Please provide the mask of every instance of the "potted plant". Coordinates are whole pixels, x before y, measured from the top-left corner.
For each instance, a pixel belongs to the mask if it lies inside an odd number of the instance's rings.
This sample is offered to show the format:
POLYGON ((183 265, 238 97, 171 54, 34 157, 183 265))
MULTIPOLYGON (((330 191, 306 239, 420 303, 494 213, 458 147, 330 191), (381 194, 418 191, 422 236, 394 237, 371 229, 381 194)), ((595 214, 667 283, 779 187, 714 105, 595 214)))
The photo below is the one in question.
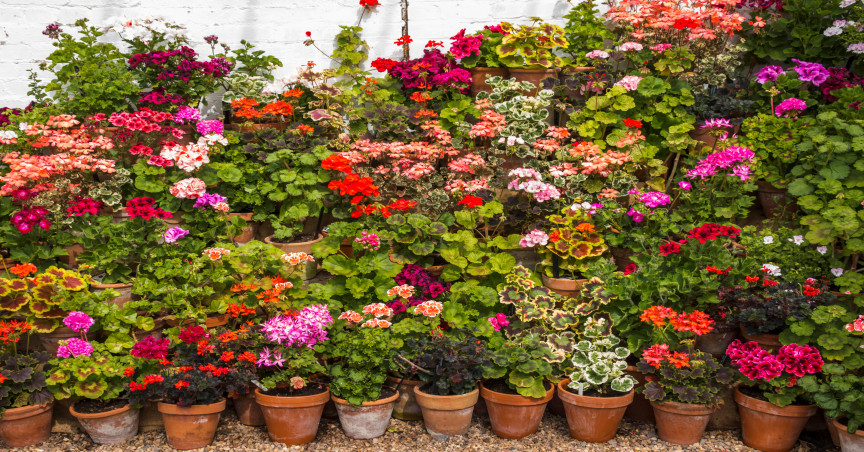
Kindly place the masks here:
POLYGON ((571 0, 567 0, 571 6, 569 11, 563 16, 567 21, 564 27, 564 36, 568 43, 564 50, 571 60, 571 64, 577 68, 582 69, 591 65, 591 60, 585 55, 594 50, 604 48, 606 40, 614 41, 616 37, 607 27, 605 22, 599 13, 595 0, 578 0, 576 4, 571 0))
POLYGON ((134 371, 137 359, 125 353, 121 355, 111 354, 103 344, 88 342, 87 333, 95 322, 93 318, 81 311, 72 311, 62 321, 75 332, 80 334, 80 338, 73 338, 60 342, 57 357, 52 360, 53 367, 47 379, 48 387, 56 400, 80 398, 70 406, 69 412, 77 419, 93 441, 99 444, 117 444, 125 442, 138 434, 139 409, 131 406, 127 399, 128 389, 125 384, 128 378, 134 371))
POLYGON ((644 350, 637 369, 649 380, 642 389, 645 396, 651 403, 654 410, 658 437, 666 442, 682 445, 694 444, 700 440, 707 426, 710 416, 722 402, 721 390, 731 382, 732 373, 709 354, 695 349, 692 337, 711 332, 713 323, 704 312, 679 313, 661 306, 654 306, 642 312, 641 320, 652 325, 655 338, 660 340, 644 350))
POLYGON ((464 67, 471 73, 471 95, 475 97, 481 92, 490 92, 491 88, 486 82, 489 77, 498 76, 506 79, 509 74, 508 69, 500 59, 495 49, 502 43, 504 32, 498 24, 493 26, 485 26, 484 29, 469 35, 465 35, 465 28, 451 38, 451 45, 449 53, 464 67))
POLYGON ((385 386, 387 374, 396 368, 393 360, 394 350, 389 329, 392 323, 388 320, 394 312, 382 303, 372 303, 363 307, 362 314, 351 310, 342 312, 332 334, 329 355, 333 362, 329 369, 331 397, 336 407, 342 427, 348 437, 356 439, 369 439, 378 437, 384 434, 388 426, 394 403, 398 397, 398 391, 385 386))
POLYGON ((498 436, 510 439, 519 439, 536 432, 547 405, 554 395, 554 385, 547 381, 557 373, 554 366, 563 362, 567 354, 572 351, 575 334, 568 328, 578 322, 573 312, 590 312, 585 305, 574 306, 576 300, 564 299, 544 287, 537 287, 530 270, 517 265, 507 277, 507 283, 499 292, 499 302, 514 306, 515 315, 490 318, 490 322, 505 333, 505 337, 495 336, 490 342, 491 364, 484 368, 483 376, 489 380, 481 383, 480 394, 486 403, 494 433, 498 436), (501 327, 502 319, 508 326, 501 327))
POLYGON ((509 73, 520 82, 529 82, 538 88, 528 91, 529 95, 534 96, 542 85, 543 79, 556 76, 556 69, 566 65, 566 59, 557 55, 555 51, 559 49, 567 48, 569 44, 565 36, 565 31, 559 26, 546 23, 538 17, 533 17, 531 25, 515 25, 508 22, 501 22, 500 27, 504 35, 500 44, 495 49, 502 63, 509 68, 509 73))
MULTIPOLYGON (((745 226, 736 241, 746 253, 764 264, 771 264, 777 267, 780 273, 771 275, 773 280, 802 284, 807 280, 825 274, 827 269, 841 265, 840 261, 833 257, 840 252, 827 246, 816 246, 805 238, 806 228, 768 227, 757 228, 753 226, 745 226)), ((817 287, 822 283, 818 282, 817 287)))
POLYGON ((0 321, 0 345, 2 349, 0 356, 0 418, 0 437, 9 447, 24 447, 38 444, 47 440, 51 433, 53 398, 46 386, 46 380, 50 356, 43 351, 30 352, 29 337, 19 352, 19 341, 33 328, 28 323, 12 319, 0 321))
POLYGON ((595 443, 604 443, 614 438, 627 407, 632 403, 636 381, 634 377, 625 373, 630 352, 626 347, 620 346, 620 339, 612 334, 605 318, 593 324, 589 322, 581 340, 577 343, 570 359, 575 369, 567 378, 558 383, 558 393, 563 403, 571 436, 577 440, 595 443))
POLYGON ((824 363, 818 349, 809 345, 788 344, 779 348, 776 355, 763 349, 754 341, 744 343, 735 339, 725 353, 731 358, 731 365, 739 370, 744 385, 735 388, 735 400, 738 405, 741 419, 743 441, 747 445, 756 449, 783 452, 791 450, 808 420, 818 410, 815 404, 803 402, 804 390, 796 384, 798 379, 821 371, 824 363))
POLYGON ((239 374, 243 370, 225 365, 214 348, 219 341, 203 327, 195 325, 184 328, 178 336, 178 342, 171 344, 169 340, 140 342, 137 348, 133 348, 132 354, 150 357, 150 364, 136 369, 129 384, 129 397, 131 403, 138 405, 146 401, 155 401, 162 417, 168 442, 172 448, 186 450, 204 447, 212 442, 218 426, 220 417, 226 406, 225 393, 247 389, 249 379, 239 374))
POLYGON ((330 392, 324 384, 314 381, 315 377, 326 372, 321 355, 314 350, 315 346, 327 340, 327 328, 333 321, 325 305, 309 305, 289 315, 278 315, 263 322, 260 326, 262 348, 258 354, 258 377, 266 391, 259 388, 255 390, 255 397, 263 412, 270 440, 293 445, 314 441, 325 403, 330 400, 330 392))
MULTIPOLYGON (((705 93, 699 93, 694 96, 696 102, 688 108, 688 112, 696 116, 696 129, 690 132, 690 137, 702 143, 706 147, 710 148, 712 152, 716 149, 718 139, 725 136, 727 137, 736 133, 741 129, 741 122, 750 120, 752 118, 743 118, 749 111, 754 101, 736 98, 726 93, 715 92, 715 94, 705 93)), ((753 148, 748 142, 743 143, 747 146, 753 148)), ((754 152, 758 152, 754 147, 754 152)))
POLYGON ((819 281, 813 278, 809 278, 801 283, 777 282, 770 276, 782 274, 782 269, 772 264, 765 264, 762 275, 747 276, 744 284, 740 286, 721 288, 719 294, 721 302, 731 307, 733 316, 740 326, 742 337, 748 341, 755 341, 763 348, 769 351, 776 351, 780 346, 779 335, 786 327, 787 319, 802 320, 810 316, 817 306, 834 304, 837 298, 828 289, 827 281, 819 281))
POLYGON ((579 206, 570 206, 564 208, 559 215, 553 215, 546 218, 550 224, 547 245, 538 249, 538 253, 542 256, 543 260, 538 270, 542 276, 544 285, 559 294, 569 297, 575 297, 581 290, 584 283, 588 279, 583 277, 590 263, 599 259, 608 248, 601 233, 595 229, 590 214, 579 206))
MULTIPOLYGON (((477 383, 482 376, 482 368, 489 364, 488 351, 484 343, 467 330, 461 329, 451 329, 445 333, 439 330, 434 330, 424 337, 409 340, 406 345, 411 349, 416 350, 416 355, 410 362, 422 383, 412 388, 423 414, 423 419, 427 432, 435 438, 446 438, 452 436, 464 435, 470 426, 473 410, 479 398, 477 383)), ((419 312, 435 313, 441 309, 435 302, 427 302, 414 308, 419 312)))

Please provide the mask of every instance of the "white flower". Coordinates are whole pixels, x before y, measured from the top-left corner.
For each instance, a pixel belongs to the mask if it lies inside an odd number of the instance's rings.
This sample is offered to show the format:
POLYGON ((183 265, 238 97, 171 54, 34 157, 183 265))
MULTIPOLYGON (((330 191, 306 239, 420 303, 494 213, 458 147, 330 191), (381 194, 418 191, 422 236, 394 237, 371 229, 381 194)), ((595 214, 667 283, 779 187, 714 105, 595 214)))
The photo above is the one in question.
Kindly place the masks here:
POLYGON ((829 271, 836 277, 840 277, 844 272, 845 271, 841 268, 833 268, 829 271))
POLYGON ((836 27, 842 27, 846 26, 847 22, 846 20, 835 20, 832 25, 836 27))
POLYGON ((774 241, 773 236, 766 236, 764 237, 763 238, 763 242, 765 245, 772 244, 774 241))
POLYGON ((864 42, 858 42, 860 43, 851 44, 847 47, 847 51, 857 54, 864 54, 864 42))
POLYGON ((835 26, 834 26, 826 28, 823 32, 823 35, 828 37, 835 36, 842 34, 843 31, 841 27, 835 26))
POLYGON ((852 4, 856 3, 857 0, 842 0, 839 5, 841 8, 845 8, 852 5, 852 4))
POLYGON ((781 270, 778 266, 771 264, 763 264, 763 270, 766 270, 767 274, 771 275, 772 276, 781 276, 781 270))
POLYGON ((795 235, 797 236, 793 236, 793 238, 787 239, 791 242, 794 242, 795 244, 800 246, 803 242, 804 244, 804 240, 803 236, 799 235, 795 235))
POLYGON ((24 131, 29 127, 28 123, 24 122, 20 122, 22 123, 19 123, 18 127, 20 131, 24 131))
POLYGON ((572 210, 591 209, 591 203, 585 202, 584 202, 580 204, 579 203, 573 204, 571 207, 572 210))
POLYGON ((828 249, 827 246, 820 246, 816 247, 816 249, 820 254, 824 255, 826 254, 828 249))
POLYGON ((15 131, 7 130, 0 130, 0 139, 13 139, 18 137, 17 133, 15 131))

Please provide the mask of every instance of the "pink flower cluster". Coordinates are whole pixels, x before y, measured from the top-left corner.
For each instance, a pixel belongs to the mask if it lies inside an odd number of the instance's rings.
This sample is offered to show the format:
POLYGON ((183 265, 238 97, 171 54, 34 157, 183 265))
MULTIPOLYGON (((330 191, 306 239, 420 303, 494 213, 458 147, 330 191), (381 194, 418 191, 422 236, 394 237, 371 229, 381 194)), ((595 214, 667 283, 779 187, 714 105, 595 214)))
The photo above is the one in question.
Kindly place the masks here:
POLYGON ((126 213, 132 218, 140 217, 145 220, 149 220, 152 218, 156 218, 165 219, 174 217, 171 213, 159 208, 155 207, 155 199, 148 197, 136 197, 126 202, 125 209, 126 213))
POLYGON ((197 178, 186 178, 175 183, 169 188, 169 192, 175 197, 183 199, 196 199, 206 193, 206 184, 201 180, 197 178))
POLYGON ((620 86, 624 87, 628 91, 635 91, 638 87, 638 86, 642 79, 641 77, 633 75, 629 75, 622 78, 622 79, 615 83, 615 86, 620 86))
POLYGON ((21 234, 28 234, 37 225, 44 230, 48 230, 51 226, 51 222, 46 218, 49 212, 44 206, 35 206, 28 209, 26 208, 16 213, 11 217, 10 221, 21 234))
MULTIPOLYGON (((135 112, 116 112, 111 114, 107 121, 113 126, 124 128, 128 130, 145 132, 145 133, 162 131, 162 127, 158 123, 174 120, 174 116, 170 113, 164 112, 157 112, 145 107, 135 112)), ((103 118, 98 116, 93 118, 98 120, 103 118)))
POLYGON ((799 99, 793 97, 784 100, 778 104, 775 108, 775 114, 779 117, 784 116, 785 113, 789 111, 793 111, 797 114, 807 108, 807 106, 805 102, 799 99))
POLYGON ((776 356, 760 347, 754 340, 744 343, 737 339, 728 346, 726 353, 730 358, 732 365, 738 367, 740 372, 752 380, 762 379, 768 381, 780 376, 784 371, 796 377, 802 377, 807 374, 817 373, 821 371, 824 362, 817 349, 809 345, 790 344, 780 348, 776 356))
POLYGON ((638 194, 637 201, 644 203, 647 207, 651 208, 655 208, 671 204, 671 198, 664 193, 658 192, 647 192, 645 193, 638 194))
POLYGON ((84 214, 97 215, 99 209, 103 207, 103 203, 95 200, 91 197, 82 197, 77 194, 73 200, 68 200, 67 203, 73 205, 67 208, 67 217, 78 216, 83 216, 84 214))
POLYGON ((381 244, 379 236, 375 233, 371 233, 371 234, 364 230, 361 232, 361 236, 354 239, 355 242, 360 244, 361 247, 366 250, 378 250, 381 244))
POLYGON ((475 168, 482 168, 486 163, 482 157, 473 153, 469 153, 465 155, 449 162, 448 167, 451 171, 473 174, 475 173, 475 168))
POLYGON ((84 340, 76 338, 72 338, 61 342, 59 347, 58 347, 56 356, 66 358, 82 356, 91 356, 93 349, 92 345, 88 342, 84 340))
POLYGON ((187 236, 191 232, 188 230, 186 230, 179 227, 171 227, 163 234, 162 238, 165 243, 173 243, 187 236))
POLYGON ((514 179, 509 182, 508 189, 515 190, 520 190, 533 195, 533 198, 539 202, 543 202, 552 199, 560 199, 561 193, 554 185, 543 182, 541 176, 536 170, 529 168, 518 168, 511 171, 508 176, 514 179))
POLYGON ((295 315, 281 315, 265 321, 261 326, 261 331, 267 340, 285 346, 312 347, 328 339, 326 328, 334 321, 325 305, 311 305, 302 309, 295 315))
POLYGON ((726 149, 709 154, 703 159, 692 169, 686 172, 686 176, 690 179, 707 179, 717 174, 718 170, 732 167, 734 175, 738 176, 743 180, 747 180, 750 176, 750 169, 748 164, 751 162, 754 156, 754 152, 748 148, 736 146, 731 146, 726 149))
POLYGON ((483 39, 482 35, 465 35, 465 29, 462 29, 454 36, 450 38, 452 42, 450 50, 450 54, 457 59, 462 59, 475 54, 480 55, 480 48, 483 39))
POLYGON ((85 313, 80 311, 72 311, 63 319, 63 323, 74 331, 77 332, 88 332, 90 327, 94 324, 94 319, 85 313))
POLYGON ((209 148, 206 144, 196 143, 185 145, 175 144, 171 146, 167 146, 163 147, 160 153, 160 157, 176 162, 177 167, 187 172, 192 172, 200 168, 210 162, 209 157, 209 148))
POLYGON ((166 358, 170 344, 170 339, 166 338, 162 338, 158 339, 151 336, 148 336, 143 339, 134 345, 130 353, 133 356, 141 358, 150 359, 161 360, 166 358))
POLYGON ((858 319, 855 320, 851 323, 845 326, 846 330, 850 332, 860 333, 864 333, 864 315, 860 315, 858 319))
POLYGON ((186 121, 192 122, 194 121, 198 121, 201 119, 199 110, 198 109, 186 106, 180 106, 177 112, 174 116, 174 121, 180 124, 185 124, 186 121))
POLYGON ((506 123, 506 119, 502 114, 498 113, 491 109, 491 102, 487 99, 475 101, 475 107, 482 112, 478 123, 473 125, 469 133, 470 138, 484 137, 487 138, 493 138, 497 136, 504 130, 506 123))
POLYGON ((45 155, 22 155, 17 152, 9 152, 1 160, 8 165, 8 172, 0 180, 4 184, 0 190, 0 196, 8 196, 20 188, 29 187, 32 193, 51 190, 51 183, 50 179, 72 173, 83 173, 92 172, 115 173, 115 160, 96 158, 89 155, 74 155, 66 153, 61 153, 45 155))
POLYGON ((495 331, 499 331, 503 327, 508 326, 510 322, 506 319, 506 315, 502 313, 498 313, 494 316, 488 318, 488 319, 492 326, 495 331))
POLYGON ((530 247, 532 248, 538 245, 544 246, 547 245, 549 238, 548 234, 541 230, 534 229, 524 236, 522 238, 519 243, 522 248, 530 247))

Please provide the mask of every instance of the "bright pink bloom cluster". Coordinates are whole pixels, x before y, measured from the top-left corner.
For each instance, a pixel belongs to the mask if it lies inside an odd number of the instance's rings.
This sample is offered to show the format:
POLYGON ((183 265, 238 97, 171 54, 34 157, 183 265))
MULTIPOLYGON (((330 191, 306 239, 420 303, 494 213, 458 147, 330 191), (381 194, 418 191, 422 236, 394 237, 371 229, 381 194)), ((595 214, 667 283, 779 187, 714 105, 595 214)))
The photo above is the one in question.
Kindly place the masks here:
POLYGON ((31 208, 26 208, 16 213, 11 217, 10 221, 20 233, 27 234, 37 225, 44 230, 48 230, 51 226, 51 222, 47 219, 48 211, 44 206, 35 206, 31 208))
POLYGON ((480 55, 480 48, 483 39, 482 35, 465 35, 465 29, 462 29, 454 36, 450 38, 452 42, 450 50, 450 54, 457 59, 462 59, 475 54, 480 55))
POLYGON ((360 244, 361 247, 366 250, 378 250, 381 244, 380 239, 378 235, 374 233, 371 234, 364 230, 361 232, 361 236, 354 239, 355 242, 360 244))
POLYGON ((817 349, 809 345, 790 344, 780 348, 776 356, 760 347, 754 340, 744 343, 737 339, 728 346, 726 354, 731 358, 731 364, 738 367, 740 372, 752 380, 762 379, 768 381, 780 376, 785 371, 793 376, 793 382, 796 377, 821 372, 824 362, 817 349))
POLYGON ((82 356, 85 356, 89 357, 93 351, 92 345, 87 341, 77 338, 72 338, 60 342, 61 345, 58 347, 56 356, 66 358, 82 356))
POLYGON ((506 315, 502 313, 498 313, 494 316, 488 318, 488 319, 492 326, 495 331, 499 331, 503 327, 508 326, 510 322, 506 319, 506 315))
POLYGON ((753 159, 755 155, 753 151, 745 147, 735 146, 731 146, 723 150, 709 154, 704 158, 692 169, 686 172, 686 176, 690 179, 707 179, 717 174, 720 169, 733 168, 733 174, 738 175, 745 181, 744 177, 749 178, 749 164, 753 159))
POLYGON ((72 311, 63 319, 63 323, 74 331, 77 332, 87 332, 94 323, 94 319, 85 313, 80 311, 72 311))
POLYGON ((171 213, 159 208, 155 207, 155 199, 148 197, 137 197, 127 201, 125 209, 128 215, 132 218, 140 217, 145 220, 149 220, 152 218, 156 218, 165 219, 174 217, 171 213))
POLYGON ((76 195, 74 199, 66 202, 73 205, 67 208, 67 217, 76 216, 83 216, 84 214, 97 215, 99 209, 103 207, 103 203, 95 200, 91 197, 83 197, 76 195))
POLYGON ((167 338, 158 339, 151 336, 147 336, 142 340, 136 343, 133 347, 130 353, 133 356, 148 359, 152 359, 161 360, 166 358, 170 344, 170 340, 167 338))
POLYGON ((847 331, 852 332, 860 333, 864 333, 864 315, 862 315, 857 319, 851 323, 846 325, 845 327, 847 331))
POLYGON ((778 104, 775 108, 775 114, 779 117, 784 116, 785 113, 789 111, 793 111, 796 113, 800 112, 807 108, 807 106, 805 102, 799 99, 793 97, 784 100, 778 104))
POLYGON ((162 127, 159 123, 169 121, 173 121, 174 117, 171 113, 154 111, 145 107, 137 111, 133 112, 116 112, 111 114, 107 121, 113 126, 124 128, 128 130, 145 132, 145 133, 162 131, 162 127))
POLYGON ((268 341, 287 346, 294 346, 311 348, 328 339, 326 328, 334 321, 325 305, 312 305, 304 308, 294 315, 282 315, 269 319, 261 325, 261 331, 268 341))

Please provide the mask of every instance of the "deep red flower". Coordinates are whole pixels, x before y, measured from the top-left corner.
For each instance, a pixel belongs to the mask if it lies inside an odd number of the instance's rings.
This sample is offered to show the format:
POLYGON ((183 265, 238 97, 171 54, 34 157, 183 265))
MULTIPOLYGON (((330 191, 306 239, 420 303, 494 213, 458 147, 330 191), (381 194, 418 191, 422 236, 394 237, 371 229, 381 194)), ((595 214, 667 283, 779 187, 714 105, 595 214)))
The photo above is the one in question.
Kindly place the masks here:
POLYGON ((659 251, 662 256, 667 256, 671 254, 679 254, 681 249, 680 245, 677 243, 670 243, 664 244, 659 246, 659 251))
POLYGON ((628 275, 635 272, 638 268, 636 264, 631 262, 631 263, 626 264, 624 270, 624 275, 628 275))
POLYGON ((371 62, 371 66, 375 68, 379 72, 385 72, 389 70, 395 66, 397 62, 391 59, 387 58, 378 58, 371 62))
POLYGON ((359 3, 361 7, 371 7, 378 6, 380 5, 379 0, 360 0, 359 3))
POLYGON ((625 126, 631 128, 637 128, 641 129, 642 125, 641 121, 635 120, 628 118, 627 118, 623 120, 625 126))
POLYGON ((483 205, 483 200, 479 197, 471 195, 465 195, 456 205, 464 205, 469 208, 479 207, 483 205))
POLYGON ((409 36, 411 35, 406 35, 402 36, 393 43, 399 46, 403 46, 413 42, 413 39, 409 36))
POLYGON ((209 337, 209 335, 203 327, 196 325, 187 327, 179 334, 178 338, 183 342, 189 344, 196 343, 205 338, 209 337))

